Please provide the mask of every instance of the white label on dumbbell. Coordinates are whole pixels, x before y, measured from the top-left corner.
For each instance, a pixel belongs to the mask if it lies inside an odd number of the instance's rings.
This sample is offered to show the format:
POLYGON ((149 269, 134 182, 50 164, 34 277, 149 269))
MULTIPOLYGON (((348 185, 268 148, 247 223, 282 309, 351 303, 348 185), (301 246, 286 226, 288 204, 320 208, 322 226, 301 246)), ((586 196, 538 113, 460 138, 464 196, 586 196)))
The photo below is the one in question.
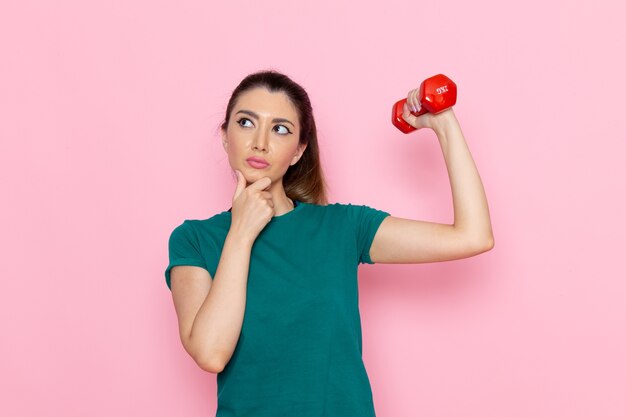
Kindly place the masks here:
POLYGON ((445 86, 439 87, 436 89, 437 93, 437 94, 441 94, 448 91, 447 85, 443 85, 445 86))

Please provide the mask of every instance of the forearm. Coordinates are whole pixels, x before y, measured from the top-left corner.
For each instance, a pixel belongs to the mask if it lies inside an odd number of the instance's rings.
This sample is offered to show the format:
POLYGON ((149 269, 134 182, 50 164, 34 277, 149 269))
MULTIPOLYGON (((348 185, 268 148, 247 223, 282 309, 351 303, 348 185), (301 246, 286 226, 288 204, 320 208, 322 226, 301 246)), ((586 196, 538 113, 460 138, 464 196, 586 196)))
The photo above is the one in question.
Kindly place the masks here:
POLYGON ((443 113, 433 128, 439 140, 446 163, 451 186, 454 210, 454 227, 470 240, 482 244, 493 245, 493 236, 488 205, 483 185, 457 119, 452 110, 452 108, 443 113))
POLYGON ((219 263, 208 294, 197 313, 191 330, 190 339, 196 353, 196 362, 205 365, 207 369, 220 369, 230 360, 240 336, 245 310, 248 277, 250 258, 253 241, 241 238, 236 234, 229 232, 224 243, 219 263))

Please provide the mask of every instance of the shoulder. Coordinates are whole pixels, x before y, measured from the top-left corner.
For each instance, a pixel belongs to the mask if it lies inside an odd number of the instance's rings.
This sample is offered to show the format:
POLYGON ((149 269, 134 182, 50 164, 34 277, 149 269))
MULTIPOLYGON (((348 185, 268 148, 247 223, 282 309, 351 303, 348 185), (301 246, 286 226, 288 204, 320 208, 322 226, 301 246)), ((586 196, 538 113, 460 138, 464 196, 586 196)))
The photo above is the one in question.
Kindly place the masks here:
POLYGON ((203 219, 191 218, 182 220, 184 221, 175 227, 174 232, 178 231, 186 233, 199 234, 205 233, 211 230, 224 228, 230 226, 231 217, 231 213, 227 211, 223 211, 210 217, 203 219))
POLYGON ((315 208, 321 211, 344 211, 348 210, 357 205, 351 203, 335 202, 333 203, 329 203, 325 205, 321 205, 309 203, 304 203, 315 208))
POLYGON ((371 206, 366 204, 354 203, 343 203, 339 202, 331 204, 333 210, 342 212, 351 217, 357 216, 377 214, 390 214, 385 211, 377 209, 371 206))
POLYGON ((322 205, 313 203, 299 202, 299 205, 303 206, 304 211, 306 211, 307 215, 319 216, 334 215, 344 216, 346 211, 349 210, 349 204, 339 203, 341 202, 330 203, 322 205))
POLYGON ((324 205, 310 205, 315 207, 315 213, 319 216, 338 222, 346 222, 351 224, 357 228, 361 227, 362 224, 381 219, 390 215, 390 213, 386 211, 377 209, 365 204, 341 202, 337 202, 324 205))

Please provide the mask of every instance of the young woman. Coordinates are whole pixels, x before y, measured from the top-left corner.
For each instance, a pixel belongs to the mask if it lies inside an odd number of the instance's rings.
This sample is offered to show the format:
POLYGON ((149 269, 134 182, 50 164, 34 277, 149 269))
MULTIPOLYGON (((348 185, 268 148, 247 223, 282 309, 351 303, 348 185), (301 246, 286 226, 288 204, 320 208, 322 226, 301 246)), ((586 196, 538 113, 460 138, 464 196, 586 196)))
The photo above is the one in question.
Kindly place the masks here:
POLYGON ((450 260, 473 256, 491 249, 494 243, 483 186, 452 109, 434 115, 429 113, 416 117, 409 112, 418 109, 417 89, 409 91, 403 117, 414 128, 433 128, 441 144, 450 177, 454 202, 454 225, 398 218, 369 206, 327 202, 312 108, 306 91, 287 76, 275 71, 263 71, 248 75, 232 93, 221 129, 223 146, 237 180, 231 208, 204 220, 186 220, 174 229, 169 240, 169 264, 164 275, 172 293, 183 346, 201 368, 217 374, 217 417, 375 417, 372 391, 362 359, 361 330, 358 303, 357 269, 360 263, 417 263, 450 260))

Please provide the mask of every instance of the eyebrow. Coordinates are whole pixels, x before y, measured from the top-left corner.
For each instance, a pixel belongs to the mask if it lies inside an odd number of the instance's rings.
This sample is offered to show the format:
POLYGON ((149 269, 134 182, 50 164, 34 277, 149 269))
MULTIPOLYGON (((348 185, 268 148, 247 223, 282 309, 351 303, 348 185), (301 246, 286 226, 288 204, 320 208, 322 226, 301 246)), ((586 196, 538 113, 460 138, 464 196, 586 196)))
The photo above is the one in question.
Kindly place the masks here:
MULTIPOLYGON (((256 119, 259 119, 259 116, 255 113, 251 111, 247 110, 240 110, 235 114, 242 113, 246 114, 256 119)), ((292 124, 295 128, 295 126, 292 122, 287 119, 283 118, 274 118, 271 123, 277 123, 284 122, 292 124)))

